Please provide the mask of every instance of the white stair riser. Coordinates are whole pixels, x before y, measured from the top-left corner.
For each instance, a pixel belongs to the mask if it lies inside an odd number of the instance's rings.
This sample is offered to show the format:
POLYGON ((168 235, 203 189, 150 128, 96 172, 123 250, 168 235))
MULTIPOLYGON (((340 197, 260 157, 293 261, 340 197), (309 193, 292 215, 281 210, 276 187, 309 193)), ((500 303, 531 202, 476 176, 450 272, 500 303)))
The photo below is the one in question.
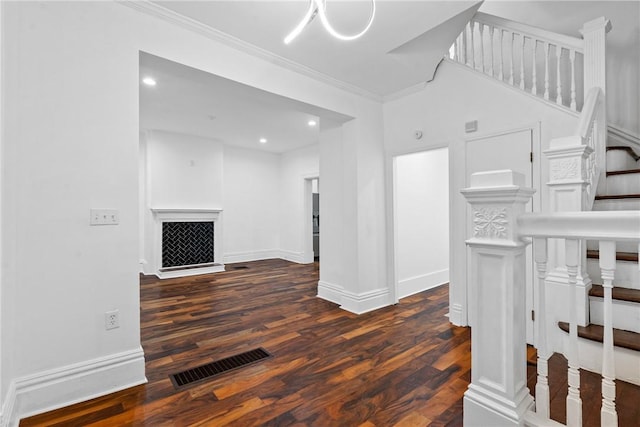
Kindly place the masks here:
POLYGON ((638 162, 625 150, 617 150, 607 150, 606 157, 606 167, 608 171, 616 171, 634 169, 638 168, 638 162))
POLYGON ((632 210, 640 210, 640 198, 636 198, 632 199, 617 199, 597 200, 594 202, 593 209, 595 211, 609 211, 632 210))
MULTIPOLYGON (((612 308, 613 328, 620 329, 640 333, 640 304, 626 301, 613 300, 612 308)), ((593 324, 604 325, 604 314, 603 316, 604 305, 603 298, 591 296, 590 299, 590 322, 593 324)))
MULTIPOLYGON (((638 263, 626 261, 618 261, 616 265, 616 269, 613 282, 614 286, 619 286, 634 289, 640 289, 640 272, 638 269, 638 263)), ((601 274, 599 266, 599 260, 595 259, 587 259, 587 273, 594 283, 602 284, 601 274)))
POLYGON ((606 195, 640 194, 640 173, 631 173, 629 174, 624 174, 608 176, 606 180, 606 195))

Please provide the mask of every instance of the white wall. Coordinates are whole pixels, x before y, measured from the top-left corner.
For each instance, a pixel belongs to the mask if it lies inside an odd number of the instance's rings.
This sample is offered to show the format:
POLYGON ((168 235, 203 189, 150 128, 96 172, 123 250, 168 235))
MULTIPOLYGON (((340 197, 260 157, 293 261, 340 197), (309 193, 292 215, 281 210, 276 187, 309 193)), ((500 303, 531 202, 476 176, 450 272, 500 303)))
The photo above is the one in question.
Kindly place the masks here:
POLYGON ((395 207, 396 253, 397 297, 401 298, 449 282, 449 195, 448 148, 442 148, 397 157, 395 161, 395 207))
POLYGON ((287 152, 282 154, 280 160, 280 201, 281 211, 279 222, 280 250, 283 258, 298 262, 313 262, 313 253, 310 259, 303 257, 309 248, 305 248, 305 244, 310 238, 311 230, 307 231, 306 227, 310 221, 311 213, 310 207, 306 209, 310 194, 305 194, 306 188, 306 179, 319 176, 319 145, 314 145, 287 152))
POLYGON ((223 225, 225 262, 236 262, 278 257, 278 241, 280 202, 280 182, 279 177, 280 155, 234 147, 226 145, 224 149, 224 178, 223 225))
MULTIPOLYGON (((113 2, 3 2, 3 54, 12 59, 2 65, 4 118, 2 200, 2 329, 1 392, 3 404, 18 399, 11 417, 33 413, 145 381, 139 327, 138 250, 138 139, 139 51, 143 51, 354 118, 353 131, 343 135, 345 142, 370 151, 361 160, 351 155, 348 169, 356 169, 358 188, 366 193, 332 214, 337 223, 345 217, 358 219, 354 225, 364 238, 343 242, 351 253, 367 245, 357 263, 358 281, 342 283, 358 300, 366 290, 385 288, 384 197, 382 158, 382 118, 380 104, 286 69, 219 42, 210 37, 113 2), (88 215, 91 207, 114 208, 120 211, 119 226, 88 227, 88 215), (104 331, 104 312, 119 308, 121 328, 104 331)), ((351 185, 348 174, 327 170, 327 175, 335 174, 336 184, 351 185)), ((322 262, 331 268, 329 257, 322 262)))
MULTIPOLYGON (((548 176, 545 163, 540 160, 551 138, 571 135, 577 123, 577 115, 550 106, 535 97, 524 95, 486 76, 445 60, 440 66, 435 79, 422 90, 384 104, 384 123, 385 147, 389 156, 424 150, 434 146, 449 145, 450 205, 451 218, 450 229, 450 308, 452 321, 457 324, 466 325, 466 274, 465 221, 466 203, 459 190, 465 186, 465 140, 512 129, 540 127, 540 149, 534 144, 534 168, 539 176, 548 176), (464 133, 464 123, 472 120, 478 120, 478 132, 468 134, 464 133), (424 136, 418 140, 414 138, 414 130, 423 130, 424 136)), ((543 201, 547 195, 546 185, 539 189, 543 201)), ((547 209, 544 205, 535 210, 547 209)))

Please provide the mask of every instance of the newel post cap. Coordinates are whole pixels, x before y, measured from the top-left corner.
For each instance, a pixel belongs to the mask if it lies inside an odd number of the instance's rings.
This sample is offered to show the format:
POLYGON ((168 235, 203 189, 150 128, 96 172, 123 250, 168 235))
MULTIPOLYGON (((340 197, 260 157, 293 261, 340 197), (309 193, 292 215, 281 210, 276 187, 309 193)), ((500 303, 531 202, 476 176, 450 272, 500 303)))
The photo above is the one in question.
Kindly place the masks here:
POLYGON ((470 180, 470 184, 471 188, 492 187, 511 187, 515 186, 522 187, 525 185, 525 176, 522 174, 508 169, 506 170, 502 170, 478 172, 471 175, 470 180))

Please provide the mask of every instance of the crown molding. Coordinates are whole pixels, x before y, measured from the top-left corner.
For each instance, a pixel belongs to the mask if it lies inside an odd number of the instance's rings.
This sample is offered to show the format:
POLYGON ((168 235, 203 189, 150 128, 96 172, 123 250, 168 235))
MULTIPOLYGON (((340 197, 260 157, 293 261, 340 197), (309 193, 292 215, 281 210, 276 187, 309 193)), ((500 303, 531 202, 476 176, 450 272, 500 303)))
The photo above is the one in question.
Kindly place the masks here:
POLYGON ((378 102, 382 102, 382 96, 312 69, 303 65, 285 58, 228 34, 196 20, 180 14, 163 6, 153 3, 149 0, 114 0, 119 4, 194 32, 238 50, 289 70, 353 94, 378 102))

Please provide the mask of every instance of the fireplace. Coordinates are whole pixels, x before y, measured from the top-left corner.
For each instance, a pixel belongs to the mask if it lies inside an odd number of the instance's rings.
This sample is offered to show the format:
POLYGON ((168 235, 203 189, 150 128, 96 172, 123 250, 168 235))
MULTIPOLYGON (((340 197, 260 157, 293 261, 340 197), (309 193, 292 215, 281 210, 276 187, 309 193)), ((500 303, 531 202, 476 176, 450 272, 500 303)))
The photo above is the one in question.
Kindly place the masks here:
POLYGON ((154 253, 156 275, 161 278, 169 278, 223 271, 222 257, 221 210, 217 209, 164 209, 156 208, 152 210, 155 223, 155 238, 154 253))

